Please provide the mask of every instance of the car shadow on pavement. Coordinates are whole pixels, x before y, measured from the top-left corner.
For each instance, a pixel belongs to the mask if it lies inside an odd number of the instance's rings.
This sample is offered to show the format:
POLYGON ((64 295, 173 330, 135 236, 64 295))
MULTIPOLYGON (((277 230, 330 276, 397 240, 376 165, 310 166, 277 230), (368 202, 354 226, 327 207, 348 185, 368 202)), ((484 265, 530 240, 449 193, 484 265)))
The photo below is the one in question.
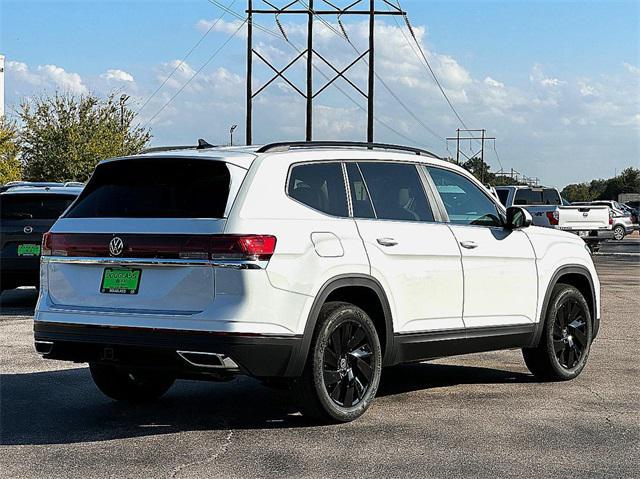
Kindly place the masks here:
MULTIPOLYGON (((60 444, 101 441, 191 431, 243 429, 294 428, 315 426, 296 413, 295 404, 289 391, 267 388, 254 379, 240 377, 225 383, 178 381, 164 397, 154 403, 140 404, 117 403, 103 396, 92 383, 88 368, 18 374, 4 374, 0 376, 0 445, 60 444)), ((534 381, 531 377, 520 373, 473 367, 436 364, 416 364, 393 367, 393 374, 386 370, 379 391, 379 396, 389 396, 417 390, 449 386, 454 384, 524 382, 534 381)))

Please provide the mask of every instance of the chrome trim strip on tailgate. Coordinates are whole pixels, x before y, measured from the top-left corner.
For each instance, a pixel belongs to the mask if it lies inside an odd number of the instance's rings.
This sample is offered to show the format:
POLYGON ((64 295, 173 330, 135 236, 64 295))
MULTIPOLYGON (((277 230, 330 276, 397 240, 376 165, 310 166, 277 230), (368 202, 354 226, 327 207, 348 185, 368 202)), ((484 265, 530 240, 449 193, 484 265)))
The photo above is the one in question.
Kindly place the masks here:
POLYGON ((84 264, 93 265, 154 266, 195 266, 238 269, 265 269, 267 265, 268 261, 230 260, 223 259, 209 260, 187 259, 134 258, 83 257, 47 256, 41 257, 43 263, 84 264))

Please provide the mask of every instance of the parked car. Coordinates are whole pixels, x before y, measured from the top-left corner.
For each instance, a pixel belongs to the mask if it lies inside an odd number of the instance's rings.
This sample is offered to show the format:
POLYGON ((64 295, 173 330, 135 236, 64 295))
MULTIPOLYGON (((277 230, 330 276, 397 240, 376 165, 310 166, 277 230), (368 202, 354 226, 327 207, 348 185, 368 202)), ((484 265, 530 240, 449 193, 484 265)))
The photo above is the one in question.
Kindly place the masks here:
POLYGON ((638 210, 634 208, 623 203, 619 203, 625 213, 626 213, 630 216, 635 229, 638 229, 639 218, 639 214, 638 210))
POLYGON ((18 184, 9 185, 0 195, 0 287, 2 291, 22 286, 39 286, 39 270, 42 236, 75 199, 83 188, 75 186, 66 187, 61 183, 54 186, 41 186, 37 184, 22 182, 18 184))
POLYGON ((573 205, 592 206, 607 206, 611 212, 612 223, 611 232, 599 232, 599 238, 606 239, 622 240, 628 234, 632 233, 634 230, 634 225, 632 219, 631 214, 625 211, 623 207, 617 201, 601 200, 596 200, 589 202, 574 202, 573 205))
POLYGON ((325 421, 351 421, 365 412, 376 395, 383 366, 480 351, 522 348, 525 362, 535 376, 547 380, 571 380, 583 371, 600 322, 600 285, 589 251, 575 234, 532 226, 531 214, 520 207, 504 208, 470 173, 423 150, 400 146, 338 142, 299 142, 240 148, 205 148, 158 152, 102 161, 78 199, 45 236, 43 244, 42 283, 34 321, 35 349, 46 358, 88 363, 96 386, 111 399, 134 401, 151 400, 164 394, 177 378, 223 380, 239 374, 292 385, 305 415, 325 421))
POLYGON ((534 225, 559 229, 577 234, 584 240, 592 252, 598 251, 601 242, 612 234, 613 221, 609 209, 603 206, 595 205, 578 205, 574 203, 570 204, 562 198, 559 192, 554 188, 515 185, 513 186, 500 186, 496 188, 501 202, 505 207, 516 206, 522 206, 530 212, 533 218, 534 225))

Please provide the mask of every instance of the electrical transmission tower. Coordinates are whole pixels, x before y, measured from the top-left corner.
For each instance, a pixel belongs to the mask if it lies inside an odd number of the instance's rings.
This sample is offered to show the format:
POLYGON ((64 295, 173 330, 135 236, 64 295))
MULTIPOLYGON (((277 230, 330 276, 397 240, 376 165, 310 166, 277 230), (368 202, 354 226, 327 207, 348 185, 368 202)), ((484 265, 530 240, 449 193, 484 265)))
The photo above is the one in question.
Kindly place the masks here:
POLYGON ((254 0, 248 0, 248 7, 246 11, 248 18, 247 53, 246 118, 246 142, 249 146, 252 142, 253 99, 279 77, 306 100, 306 140, 311 141, 313 137, 313 99, 335 81, 341 78, 367 100, 367 142, 374 142, 374 69, 375 51, 374 32, 376 16, 397 15, 405 16, 407 14, 388 0, 381 0, 391 9, 383 11, 376 9, 376 0, 354 0, 347 6, 342 8, 327 0, 315 0, 320 9, 314 10, 314 0, 291 0, 283 7, 274 6, 269 0, 256 0, 261 4, 261 8, 254 8, 254 0), (369 47, 346 67, 339 69, 314 49, 314 16, 335 16, 347 38, 339 18, 344 15, 365 15, 369 17, 369 47), (284 30, 277 19, 280 14, 307 15, 307 48, 303 50, 285 66, 279 69, 273 65, 253 47, 253 16, 258 14, 275 15, 277 24, 288 42, 284 30), (366 93, 344 75, 347 71, 365 57, 368 57, 368 85, 366 93), (334 72, 335 76, 327 81, 323 86, 314 92, 313 85, 313 59, 315 55, 334 72), (274 72, 274 76, 254 92, 252 79, 254 55, 274 72), (306 88, 304 92, 285 76, 286 71, 303 57, 306 57, 306 88), (364 3, 368 3, 368 9, 355 8, 364 3))
POLYGON ((456 129, 457 134, 456 137, 447 137, 446 141, 455 140, 456 142, 456 164, 460 165, 460 156, 461 154, 468 160, 479 157, 481 161, 481 181, 484 182, 484 156, 485 140, 495 140, 495 137, 486 137, 486 129, 456 129), (472 149, 470 155, 467 155, 461 148, 461 142, 469 141, 470 149, 472 146, 472 141, 480 141, 480 149, 476 151, 472 149), (463 134, 461 137, 461 131, 463 134))

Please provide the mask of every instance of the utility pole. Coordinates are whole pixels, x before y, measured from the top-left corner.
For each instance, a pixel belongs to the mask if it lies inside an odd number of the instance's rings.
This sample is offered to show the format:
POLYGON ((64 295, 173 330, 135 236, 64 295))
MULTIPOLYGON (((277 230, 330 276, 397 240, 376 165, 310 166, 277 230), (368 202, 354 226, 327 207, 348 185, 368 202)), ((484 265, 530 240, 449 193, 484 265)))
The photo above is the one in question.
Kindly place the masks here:
POLYGON ((269 0, 247 0, 248 35, 247 40, 246 124, 246 143, 251 144, 253 140, 253 99, 277 79, 282 80, 306 101, 305 139, 312 142, 313 136, 313 99, 338 79, 342 79, 367 100, 367 128, 366 137, 368 142, 374 142, 374 88, 375 72, 374 68, 375 54, 375 17, 391 15, 403 16, 407 13, 387 0, 382 0, 388 9, 376 10, 376 0, 369 0, 368 9, 356 9, 363 0, 352 1, 350 5, 341 8, 328 1, 323 0, 322 8, 315 10, 313 0, 307 0, 306 8, 301 8, 299 0, 291 1, 283 7, 274 6, 269 0), (369 35, 368 50, 362 53, 345 68, 339 69, 314 48, 314 17, 335 16, 339 18, 343 15, 367 15, 369 19, 369 35), (302 51, 285 66, 281 68, 274 66, 254 48, 252 22, 255 15, 274 15, 284 38, 288 41, 283 28, 277 20, 279 15, 307 15, 307 42, 306 49, 302 51), (368 79, 366 92, 349 79, 344 74, 366 56, 368 60, 368 79), (286 71, 302 58, 306 56, 306 87, 302 90, 286 77, 286 71), (273 76, 257 90, 253 90, 253 60, 255 56, 272 71, 273 76), (322 87, 314 91, 313 78, 314 59, 321 61, 333 72, 334 76, 326 81, 322 87), (259 7, 254 8, 254 3, 260 3, 259 7))
POLYGON ((480 181, 484 183, 484 152, 485 140, 495 140, 495 137, 490 137, 486 136, 486 129, 456 129, 456 137, 446 137, 447 141, 456 140, 456 164, 460 165, 460 154, 468 160, 479 157, 481 161, 480 177, 480 181), (468 155, 462 150, 461 143, 469 140, 470 149, 473 141, 480 141, 480 149, 476 151, 472 150, 472 154, 468 155), (461 132, 463 133, 461 137, 461 132))
POLYGON ((126 101, 130 98, 130 96, 125 94, 122 94, 119 100, 120 110, 120 122, 121 130, 124 131, 124 110, 126 101))

